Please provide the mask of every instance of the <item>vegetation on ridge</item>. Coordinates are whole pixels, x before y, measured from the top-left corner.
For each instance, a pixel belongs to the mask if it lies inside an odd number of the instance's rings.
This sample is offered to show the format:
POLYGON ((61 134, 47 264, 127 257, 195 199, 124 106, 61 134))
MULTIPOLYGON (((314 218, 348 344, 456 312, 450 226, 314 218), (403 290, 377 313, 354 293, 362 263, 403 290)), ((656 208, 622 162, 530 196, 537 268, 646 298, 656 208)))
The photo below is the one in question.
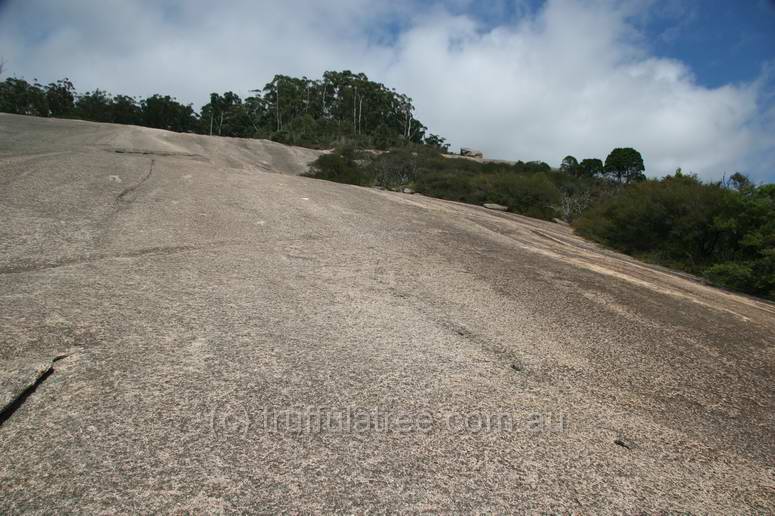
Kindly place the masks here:
POLYGON ((604 162, 594 157, 580 161, 568 155, 559 170, 552 170, 545 162, 494 163, 444 157, 439 151, 423 146, 397 148, 384 153, 361 151, 351 147, 339 148, 333 153, 322 156, 313 164, 309 176, 333 181, 398 190, 407 187, 429 196, 474 204, 499 203, 517 213, 548 220, 559 218, 571 223, 579 234, 639 258, 696 274, 720 286, 775 300, 775 185, 754 185, 743 175, 735 174, 729 180, 708 183, 678 171, 661 179, 646 179, 641 155, 634 149, 614 149, 604 162))
POLYGON ((427 133, 427 129, 414 115, 414 107, 410 97, 371 80, 363 73, 327 71, 320 80, 277 75, 260 90, 251 90, 251 96, 243 99, 233 92, 211 93, 209 102, 197 113, 191 104, 182 104, 174 98, 157 94, 143 99, 122 95, 114 95, 99 89, 78 95, 69 78, 45 85, 16 78, 8 78, 0 84, 0 112, 49 117, 72 118, 94 121, 138 125, 175 131, 236 137, 271 139, 283 143, 324 148, 347 142, 361 147, 383 149, 407 143, 424 144, 440 148, 446 148, 443 137, 427 133))

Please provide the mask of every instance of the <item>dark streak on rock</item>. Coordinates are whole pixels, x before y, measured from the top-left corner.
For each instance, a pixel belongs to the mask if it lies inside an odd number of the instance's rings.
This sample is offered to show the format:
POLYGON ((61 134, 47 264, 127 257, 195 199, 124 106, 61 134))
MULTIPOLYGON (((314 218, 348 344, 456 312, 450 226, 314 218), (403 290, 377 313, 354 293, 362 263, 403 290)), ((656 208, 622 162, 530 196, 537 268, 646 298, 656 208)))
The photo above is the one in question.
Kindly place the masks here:
POLYGON ((147 181, 150 177, 153 171, 155 160, 152 159, 147 173, 137 184, 130 186, 125 189, 117 196, 116 201, 123 201, 125 196, 135 191, 147 181))
POLYGON ((0 413, 0 427, 12 416, 37 389, 44 381, 53 374, 54 370, 53 366, 51 366, 42 373, 33 384, 29 386, 23 391, 12 401, 4 407, 0 413))
POLYGON ((175 157, 192 158, 207 161, 207 159, 203 156, 198 154, 178 152, 159 151, 151 150, 120 149, 113 149, 113 152, 121 154, 127 154, 150 155, 164 157, 175 157))
POLYGON ((85 263, 90 263, 108 259, 141 257, 147 255, 165 255, 201 249, 209 246, 169 246, 165 247, 152 247, 124 253, 112 254, 101 254, 63 259, 55 262, 41 263, 31 263, 20 265, 0 267, 0 274, 13 274, 38 271, 85 263))

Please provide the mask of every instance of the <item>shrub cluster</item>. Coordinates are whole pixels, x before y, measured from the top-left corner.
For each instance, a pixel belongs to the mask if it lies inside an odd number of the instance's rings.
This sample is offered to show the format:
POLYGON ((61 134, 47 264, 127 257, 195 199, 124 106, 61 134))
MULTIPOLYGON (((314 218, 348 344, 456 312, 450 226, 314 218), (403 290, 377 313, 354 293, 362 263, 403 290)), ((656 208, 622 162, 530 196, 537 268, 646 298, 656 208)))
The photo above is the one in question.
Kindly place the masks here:
POLYGON ((351 147, 339 149, 322 157, 313 165, 310 176, 322 179, 366 186, 379 186, 392 189, 408 187, 428 196, 474 204, 495 203, 507 206, 514 212, 548 220, 559 217, 571 220, 576 213, 565 213, 561 208, 563 198, 583 199, 589 202, 592 190, 603 191, 602 179, 588 177, 575 177, 553 170, 544 162, 517 162, 513 164, 482 162, 467 159, 446 157, 437 150, 426 146, 405 146, 382 153, 355 150, 351 147))
POLYGON ((630 177, 616 172, 598 174, 578 173, 578 169, 553 170, 545 163, 535 162, 508 164, 449 158, 427 146, 408 146, 381 153, 342 148, 320 158, 308 174, 317 178, 365 186, 379 186, 392 189, 408 187, 428 196, 473 204, 498 203, 509 207, 510 211, 547 220, 561 218, 572 223, 579 234, 630 255, 702 276, 717 285, 775 300, 775 185, 756 186, 738 173, 726 182, 704 183, 695 176, 677 173, 658 180, 646 180, 636 166, 630 177))
POLYGON ((607 198, 591 207, 576 221, 575 226, 579 234, 634 256, 702 276, 718 285, 775 300, 775 185, 756 186, 737 173, 730 182, 704 183, 695 176, 678 173, 658 180, 649 180, 628 186, 616 195, 607 198))

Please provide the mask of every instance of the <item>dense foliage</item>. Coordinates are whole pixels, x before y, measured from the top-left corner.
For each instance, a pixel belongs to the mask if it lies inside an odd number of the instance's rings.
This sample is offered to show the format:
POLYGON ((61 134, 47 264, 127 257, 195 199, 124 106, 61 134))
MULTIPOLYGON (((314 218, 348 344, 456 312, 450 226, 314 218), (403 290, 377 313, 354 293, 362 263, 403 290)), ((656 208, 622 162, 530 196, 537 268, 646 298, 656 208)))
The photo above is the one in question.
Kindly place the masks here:
POLYGON ((141 100, 124 95, 112 95, 100 89, 78 95, 72 82, 68 78, 46 85, 10 77, 0 83, 0 111, 28 115, 76 118, 93 121, 132 124, 178 131, 236 137, 272 139, 279 142, 314 147, 330 147, 336 144, 350 143, 363 147, 383 149, 407 143, 425 144, 440 149, 447 147, 444 138, 427 133, 427 128, 415 116, 411 98, 370 80, 363 74, 329 71, 319 80, 278 75, 262 89, 251 91, 252 95, 244 99, 232 92, 212 93, 209 101, 197 114, 191 104, 183 104, 169 96, 155 95, 141 100))
POLYGON ((560 218, 572 223, 580 234, 631 255, 703 276, 718 285, 775 300, 775 185, 755 186, 744 176, 736 174, 727 182, 704 183, 695 176, 678 173, 659 180, 647 180, 643 174, 643 160, 635 149, 615 149, 605 161, 590 157, 580 162, 570 155, 564 158, 558 171, 541 162, 496 163, 447 157, 427 146, 405 147, 382 153, 362 151, 349 147, 321 157, 313 166, 310 175, 317 178, 353 184, 394 189, 410 188, 430 196, 474 204, 496 203, 508 206, 511 211, 542 219, 560 218))
POLYGON ((571 220, 596 196, 609 189, 607 182, 600 178, 569 175, 552 169, 547 163, 539 162, 493 163, 446 156, 436 149, 426 146, 406 146, 385 152, 359 151, 351 147, 341 148, 335 152, 321 157, 313 166, 310 175, 317 178, 346 183, 398 189, 407 187, 430 196, 472 204, 496 203, 508 206, 515 212, 543 219, 561 218, 571 220))
POLYGON ((719 285, 775 300, 775 185, 754 186, 741 174, 735 174, 729 182, 703 183, 696 177, 679 173, 633 185, 589 208, 575 224, 579 233, 629 254, 701 275, 719 285))

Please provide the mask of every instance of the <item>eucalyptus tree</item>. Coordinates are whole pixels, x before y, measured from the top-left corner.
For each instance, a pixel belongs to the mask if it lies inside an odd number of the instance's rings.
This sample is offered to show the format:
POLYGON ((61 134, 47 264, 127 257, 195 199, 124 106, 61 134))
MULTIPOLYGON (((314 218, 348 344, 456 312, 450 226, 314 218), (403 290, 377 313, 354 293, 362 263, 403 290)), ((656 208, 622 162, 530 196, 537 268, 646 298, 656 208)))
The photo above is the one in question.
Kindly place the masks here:
POLYGON ((75 106, 75 88, 73 84, 67 77, 54 83, 50 83, 46 88, 46 96, 49 109, 51 116, 58 117, 72 114, 75 106))
POLYGON ((574 156, 568 155, 562 161, 560 167, 560 171, 570 175, 577 176, 578 172, 579 164, 577 160, 574 156))
POLYGON ((643 160, 641 154, 636 150, 632 148, 615 148, 607 157, 605 163, 605 171, 608 176, 616 180, 620 183, 624 182, 628 183, 645 179, 645 169, 643 160))
POLYGON ((578 169, 578 175, 582 177, 594 177, 598 175, 602 175, 604 172, 604 166, 603 162, 599 159, 595 158, 587 158, 582 160, 579 164, 578 169))

